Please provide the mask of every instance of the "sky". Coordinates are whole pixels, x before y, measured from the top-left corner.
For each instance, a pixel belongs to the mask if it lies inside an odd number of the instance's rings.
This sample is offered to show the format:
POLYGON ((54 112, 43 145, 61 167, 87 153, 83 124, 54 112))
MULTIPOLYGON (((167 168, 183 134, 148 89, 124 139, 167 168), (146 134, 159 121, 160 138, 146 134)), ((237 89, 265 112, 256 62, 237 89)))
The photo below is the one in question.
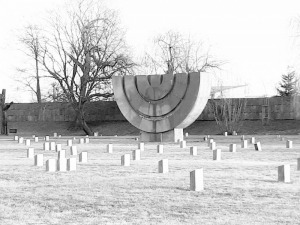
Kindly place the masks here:
MULTIPOLYGON (((127 41, 136 56, 142 55, 153 42, 153 38, 159 34, 172 30, 179 32, 196 40, 201 40, 209 45, 211 54, 216 58, 228 62, 214 75, 222 85, 236 85, 245 84, 249 85, 244 91, 246 96, 271 96, 276 94, 275 88, 280 80, 282 74, 287 72, 289 66, 300 72, 300 47, 297 43, 296 32, 296 19, 300 14, 300 0, 272 0, 205 0, 153 0, 149 1, 143 0, 104 0, 105 6, 117 10, 121 22, 121 26, 125 28, 127 41)), ((0 11, 0 58, 2 66, 0 68, 0 89, 7 88, 7 101, 28 102, 32 100, 31 95, 23 90, 13 77, 16 76, 16 68, 22 66, 26 61, 18 43, 18 36, 22 31, 22 27, 29 23, 43 23, 47 11, 55 10, 63 4, 63 0, 0 0, 1 4, 0 11)))

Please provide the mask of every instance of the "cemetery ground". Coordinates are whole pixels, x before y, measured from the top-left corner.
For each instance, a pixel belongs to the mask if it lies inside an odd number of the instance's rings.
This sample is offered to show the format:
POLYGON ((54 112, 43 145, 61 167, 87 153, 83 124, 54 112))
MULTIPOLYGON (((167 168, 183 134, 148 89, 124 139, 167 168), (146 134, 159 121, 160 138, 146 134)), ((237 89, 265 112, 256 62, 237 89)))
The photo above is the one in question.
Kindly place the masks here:
MULTIPOLYGON (((186 138, 187 148, 180 148, 178 143, 164 143, 163 155, 157 153, 157 143, 145 143, 145 150, 141 152, 141 161, 133 161, 131 156, 131 165, 127 167, 121 166, 121 156, 138 148, 139 141, 135 140, 135 136, 108 136, 90 137, 90 144, 78 144, 79 136, 73 141, 73 145, 77 146, 78 152, 88 151, 88 163, 78 163, 78 156, 71 156, 66 142, 74 136, 62 136, 61 138, 50 137, 50 141, 62 144, 62 149, 66 149, 66 157, 77 157, 77 171, 55 172, 46 172, 45 162, 48 158, 57 158, 57 151, 44 151, 41 135, 39 143, 31 142, 31 147, 35 148, 35 154, 39 153, 44 154, 44 166, 38 167, 33 165, 34 160, 26 156, 28 147, 13 140, 13 136, 0 137, 0 186, 1 190, 0 211, 0 224, 123 224, 299 224, 300 218, 300 171, 297 171, 297 158, 300 158, 300 135, 280 135, 286 139, 283 141, 275 135, 245 135, 246 140, 253 136, 262 144, 262 151, 255 151, 253 144, 248 143, 248 148, 241 149, 241 136, 232 136, 212 135, 217 144, 217 148, 222 150, 222 159, 218 161, 213 161, 213 153, 203 139, 204 135, 190 135, 186 138), (190 171, 203 168, 204 190, 199 192, 190 190, 190 171), (278 182, 277 167, 284 164, 291 164, 291 183, 278 182), (169 159, 169 173, 158 173, 158 162, 162 159, 169 159), (197 146, 198 150, 197 156, 190 155, 190 146, 197 146), (237 152, 229 152, 229 146, 232 142, 237 144, 237 152), (285 140, 293 140, 293 148, 287 149, 285 140), (113 153, 107 153, 107 147, 109 143, 113 143, 113 153)), ((29 134, 23 138, 33 138, 29 134)))

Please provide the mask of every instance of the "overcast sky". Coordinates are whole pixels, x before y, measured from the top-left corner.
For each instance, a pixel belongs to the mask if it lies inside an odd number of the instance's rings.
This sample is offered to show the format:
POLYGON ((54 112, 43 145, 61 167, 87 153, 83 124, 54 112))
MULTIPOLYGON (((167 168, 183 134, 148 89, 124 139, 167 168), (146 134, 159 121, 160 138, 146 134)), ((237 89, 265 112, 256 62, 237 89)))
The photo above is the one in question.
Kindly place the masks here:
MULTIPOLYGON (((292 66, 300 72, 300 46, 296 45, 295 38, 295 26, 293 26, 293 19, 300 15, 300 1, 294 0, 277 1, 265 0, 208 0, 204 1, 198 0, 150 0, 105 0, 107 7, 118 10, 122 25, 127 31, 127 40, 136 55, 140 55, 149 45, 157 34, 172 30, 177 31, 208 43, 211 47, 211 53, 216 57, 228 62, 222 71, 218 73, 224 85, 233 84, 249 84, 246 95, 253 96, 275 94, 275 86, 280 81, 281 75, 287 71, 287 67, 292 66)), ((64 1, 60 0, 0 0, 1 4, 0 11, 0 25, 1 29, 0 42, 0 58, 1 62, 0 73, 0 89, 7 88, 8 101, 13 100, 17 102, 30 101, 30 98, 20 91, 15 91, 17 84, 12 78, 16 67, 22 67, 24 59, 19 49, 16 36, 24 25, 28 23, 39 23, 47 15, 45 11, 54 10, 64 1)))

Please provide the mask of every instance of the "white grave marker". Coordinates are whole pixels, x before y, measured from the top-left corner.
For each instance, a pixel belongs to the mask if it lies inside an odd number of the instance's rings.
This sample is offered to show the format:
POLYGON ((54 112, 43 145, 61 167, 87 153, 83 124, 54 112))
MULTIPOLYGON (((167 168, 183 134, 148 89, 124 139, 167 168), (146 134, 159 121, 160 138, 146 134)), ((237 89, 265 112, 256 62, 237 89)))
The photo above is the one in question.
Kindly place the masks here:
POLYGON ((70 146, 68 147, 72 146, 72 140, 67 140, 67 146, 70 146))
POLYGON ((160 160, 158 163, 158 173, 168 173, 168 159, 162 159, 164 160, 160 160))
POLYGON ((122 155, 121 158, 121 165, 124 166, 130 166, 130 154, 124 154, 126 155, 122 155))
POLYGON ((255 137, 251 137, 250 142, 251 144, 255 144, 255 137))
POLYGON ((30 147, 32 148, 28 148, 27 153, 27 158, 34 158, 34 148, 30 147))
POLYGON ((157 153, 162 154, 163 154, 163 147, 165 147, 161 144, 157 145, 157 153))
POLYGON ((79 144, 84 144, 84 139, 82 138, 79 139, 79 144))
POLYGON ((25 145, 28 146, 32 145, 31 144, 31 140, 30 139, 26 139, 25 141, 25 145))
POLYGON ((77 155, 77 146, 71 146, 71 150, 70 155, 74 155, 72 156, 77 155))
POLYGON ((197 154, 197 146, 194 146, 190 147, 190 155, 196 156, 197 154))
POLYGON ((180 148, 186 148, 186 141, 184 140, 183 139, 180 143, 180 148))
POLYGON ((43 154, 38 154, 34 156, 34 165, 37 166, 43 166, 43 154))
POLYGON ((113 153, 113 143, 112 145, 111 143, 107 145, 107 153, 113 153))
POLYGON ((230 152, 236 152, 236 144, 230 144, 229 149, 230 152))
POLYGON ((61 144, 57 144, 56 146, 56 150, 57 152, 62 150, 62 145, 61 144))
POLYGON ((49 142, 45 142, 44 145, 44 149, 45 151, 49 151, 50 149, 50 143, 49 142))
POLYGON ((288 164, 280 166, 278 168, 278 181, 281 182, 290 182, 290 165, 288 164))
POLYGON ((202 191, 204 190, 203 179, 203 168, 199 169, 197 169, 193 171, 190 172, 190 190, 195 191, 202 191))
POLYGON ((18 142, 19 144, 23 144, 24 139, 22 138, 24 137, 19 137, 18 142))
POLYGON ((85 142, 86 144, 90 143, 90 141, 88 137, 85 138, 85 142))
POLYGON ((66 158, 66 151, 64 150, 60 150, 62 151, 58 151, 58 159, 66 158))
POLYGON ((14 136, 14 140, 17 141, 18 141, 19 137, 18 136, 14 136))
POLYGON ((247 140, 242 140, 241 147, 243 148, 247 148, 247 140))
POLYGON ((67 169, 67 159, 65 158, 61 158, 57 160, 57 170, 60 171, 66 171, 67 169))
POLYGON ((46 171, 49 172, 55 172, 57 169, 57 160, 55 159, 48 159, 46 162, 46 171))
POLYGON ((50 139, 49 135, 46 135, 45 137, 45 141, 50 141, 50 139))
POLYGON ((38 142, 39 140, 40 139, 36 136, 34 139, 34 142, 38 142))
POLYGON ((55 151, 56 147, 56 143, 54 142, 50 142, 50 150, 51 150, 55 151))
POLYGON ((258 142, 254 144, 255 150, 258 151, 262 151, 261 144, 262 143, 258 142))
POLYGON ((210 142, 210 148, 211 150, 215 150, 216 148, 216 142, 212 142, 211 144, 210 142))
POLYGON ((137 149, 139 150, 133 150, 132 152, 133 160, 136 160, 137 161, 141 159, 141 150, 137 149))
POLYGON ((293 142, 291 140, 287 140, 286 144, 286 148, 293 148, 293 142))
POLYGON ((86 152, 81 152, 79 155, 79 162, 86 163, 87 163, 88 153, 86 152))
POLYGON ((56 137, 57 137, 57 133, 54 133, 53 136, 56 137))
POLYGON ((138 149, 141 149, 139 150, 144 151, 144 144, 145 143, 142 142, 138 143, 138 149))
POLYGON ((224 132, 224 136, 228 136, 228 132, 224 132))
POLYGON ((297 161, 297 170, 300 171, 300 158, 298 158, 297 161))
POLYGON ((220 161, 221 159, 221 149, 217 149, 213 150, 213 160, 220 161))
POLYGON ((70 171, 75 171, 76 169, 76 158, 70 158, 68 159, 67 160, 67 170, 70 171))

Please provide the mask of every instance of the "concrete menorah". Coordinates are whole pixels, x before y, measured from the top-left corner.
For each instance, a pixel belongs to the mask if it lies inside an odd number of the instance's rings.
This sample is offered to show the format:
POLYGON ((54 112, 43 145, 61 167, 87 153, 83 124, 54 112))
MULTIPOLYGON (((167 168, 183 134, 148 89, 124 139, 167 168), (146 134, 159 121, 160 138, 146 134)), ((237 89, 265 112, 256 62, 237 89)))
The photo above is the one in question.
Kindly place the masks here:
POLYGON ((131 124, 139 129, 141 133, 141 141, 174 141, 183 140, 183 129, 192 124, 201 114, 205 106, 210 95, 211 88, 208 74, 201 74, 197 72, 187 74, 183 73, 178 74, 152 75, 122 76, 114 76, 112 80, 115 99, 121 112, 124 116, 131 124))

